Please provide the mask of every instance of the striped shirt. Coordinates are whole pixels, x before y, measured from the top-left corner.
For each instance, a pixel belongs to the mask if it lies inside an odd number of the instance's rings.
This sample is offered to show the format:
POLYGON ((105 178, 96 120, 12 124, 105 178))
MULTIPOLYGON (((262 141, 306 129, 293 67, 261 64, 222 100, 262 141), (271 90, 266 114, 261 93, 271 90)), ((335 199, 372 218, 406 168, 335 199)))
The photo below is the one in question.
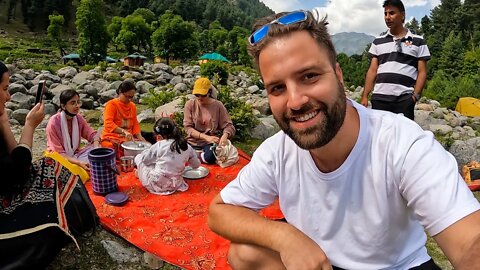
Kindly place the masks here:
POLYGON ((369 58, 377 57, 378 61, 378 69, 373 94, 397 96, 404 94, 409 94, 413 93, 418 73, 418 60, 424 60, 428 61, 430 58, 430 53, 425 41, 421 36, 413 34, 408 28, 407 33, 403 38, 396 38, 391 34, 389 30, 374 40, 369 51, 369 58))

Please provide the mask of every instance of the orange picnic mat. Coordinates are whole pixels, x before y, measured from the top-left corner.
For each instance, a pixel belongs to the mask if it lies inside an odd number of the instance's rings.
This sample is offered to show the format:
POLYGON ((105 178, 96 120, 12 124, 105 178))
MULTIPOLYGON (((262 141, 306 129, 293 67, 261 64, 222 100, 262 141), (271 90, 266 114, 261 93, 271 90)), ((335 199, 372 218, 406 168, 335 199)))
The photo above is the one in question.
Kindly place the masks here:
MULTIPOLYGON (((105 203, 103 196, 95 195, 92 191, 91 181, 85 183, 91 198, 96 207, 103 227, 117 234, 142 250, 152 253, 169 263, 187 269, 231 269, 227 262, 227 255, 229 242, 210 231, 207 225, 208 206, 210 202, 220 191, 225 185, 235 178, 241 168, 249 162, 250 158, 239 150, 240 161, 232 166, 225 168, 215 165, 202 165, 210 169, 210 174, 205 178, 197 180, 186 180, 189 186, 188 190, 184 192, 177 192, 171 195, 165 196, 156 195, 149 193, 135 176, 134 172, 122 173, 117 179, 119 190, 129 195, 129 201, 123 206, 113 206, 105 203)), ((283 217, 277 203, 263 211, 264 215, 274 219, 283 217)))

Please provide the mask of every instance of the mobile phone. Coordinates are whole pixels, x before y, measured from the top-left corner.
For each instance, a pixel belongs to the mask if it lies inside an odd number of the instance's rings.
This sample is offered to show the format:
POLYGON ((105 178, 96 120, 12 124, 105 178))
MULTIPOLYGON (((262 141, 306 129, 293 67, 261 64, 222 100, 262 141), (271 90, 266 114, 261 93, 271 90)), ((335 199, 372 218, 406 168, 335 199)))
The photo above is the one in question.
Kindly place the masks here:
POLYGON ((45 82, 44 80, 40 80, 37 89, 35 104, 40 103, 42 100, 45 88, 45 82))

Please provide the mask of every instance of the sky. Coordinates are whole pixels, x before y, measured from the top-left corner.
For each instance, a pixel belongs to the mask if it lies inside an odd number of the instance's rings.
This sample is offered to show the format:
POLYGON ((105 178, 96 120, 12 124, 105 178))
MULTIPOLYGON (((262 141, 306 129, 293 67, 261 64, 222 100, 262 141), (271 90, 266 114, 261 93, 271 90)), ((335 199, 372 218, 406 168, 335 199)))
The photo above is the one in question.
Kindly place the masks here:
MULTIPOLYGON (((376 36, 387 30, 383 17, 383 7, 382 9, 383 0, 259 0, 275 12, 290 11, 301 9, 311 10, 315 9, 319 10, 322 16, 327 15, 329 24, 328 27, 331 34, 342 32, 355 32, 364 33, 376 36)), ((422 17, 426 15, 430 15, 431 9, 440 4, 440 0, 403 0, 406 10, 406 21, 410 21, 414 17, 420 22, 422 17)))

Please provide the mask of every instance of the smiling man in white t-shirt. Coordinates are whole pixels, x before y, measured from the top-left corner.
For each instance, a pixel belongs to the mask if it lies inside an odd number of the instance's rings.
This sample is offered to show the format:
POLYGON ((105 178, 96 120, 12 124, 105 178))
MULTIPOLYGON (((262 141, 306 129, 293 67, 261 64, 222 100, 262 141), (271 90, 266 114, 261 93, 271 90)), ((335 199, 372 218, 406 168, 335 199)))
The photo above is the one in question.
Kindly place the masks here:
POLYGON ((250 163, 241 170, 237 177, 212 202, 209 215, 209 226, 213 231, 230 240, 229 263, 235 269, 439 269, 427 254, 425 229, 434 238, 455 267, 459 269, 479 269, 480 236, 480 206, 458 173, 456 160, 434 139, 432 133, 423 131, 418 125, 404 117, 389 112, 370 110, 346 98, 343 88, 343 74, 335 59, 335 51, 324 21, 317 21, 310 12, 298 11, 289 13, 277 14, 258 21, 249 40, 249 50, 258 66, 264 82, 272 112, 282 130, 259 146, 250 163), (278 197, 286 222, 272 221, 261 216, 256 212, 270 204, 278 197))

